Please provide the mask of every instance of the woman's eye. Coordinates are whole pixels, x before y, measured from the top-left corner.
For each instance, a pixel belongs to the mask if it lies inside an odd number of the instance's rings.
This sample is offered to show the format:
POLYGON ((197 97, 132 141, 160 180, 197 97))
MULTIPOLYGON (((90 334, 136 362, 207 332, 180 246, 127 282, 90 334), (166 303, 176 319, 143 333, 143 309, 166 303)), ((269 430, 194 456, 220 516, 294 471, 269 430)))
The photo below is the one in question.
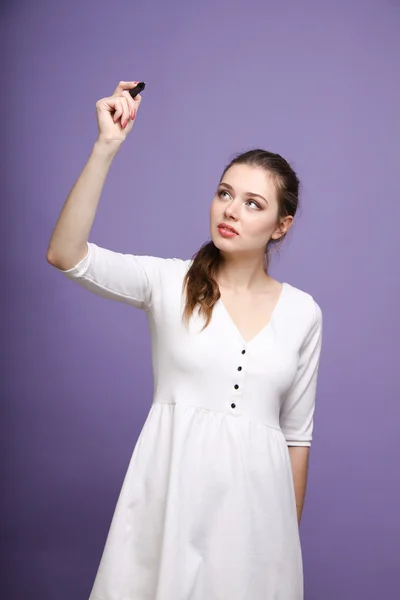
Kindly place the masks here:
POLYGON ((257 208, 260 208, 259 204, 253 200, 249 200, 248 202, 252 204, 257 208))
POLYGON ((226 190, 222 190, 219 192, 219 196, 222 197, 223 197, 223 194, 227 194, 229 196, 228 192, 226 190))

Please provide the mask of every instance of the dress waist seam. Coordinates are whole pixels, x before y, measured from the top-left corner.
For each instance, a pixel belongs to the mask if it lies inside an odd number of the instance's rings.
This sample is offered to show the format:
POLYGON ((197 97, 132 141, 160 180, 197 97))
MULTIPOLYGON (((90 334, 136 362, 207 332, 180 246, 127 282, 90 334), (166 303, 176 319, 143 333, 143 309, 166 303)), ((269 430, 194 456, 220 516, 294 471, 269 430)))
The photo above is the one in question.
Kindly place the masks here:
POLYGON ((243 418, 253 423, 262 425, 269 428, 281 433, 283 435, 282 429, 265 421, 252 418, 247 415, 242 413, 239 417, 231 414, 227 412, 219 411, 198 405, 184 404, 179 402, 173 401, 153 401, 152 406, 163 405, 176 405, 183 406, 186 408, 192 408, 205 411, 210 412, 217 415, 224 415, 230 417, 234 419, 243 418))

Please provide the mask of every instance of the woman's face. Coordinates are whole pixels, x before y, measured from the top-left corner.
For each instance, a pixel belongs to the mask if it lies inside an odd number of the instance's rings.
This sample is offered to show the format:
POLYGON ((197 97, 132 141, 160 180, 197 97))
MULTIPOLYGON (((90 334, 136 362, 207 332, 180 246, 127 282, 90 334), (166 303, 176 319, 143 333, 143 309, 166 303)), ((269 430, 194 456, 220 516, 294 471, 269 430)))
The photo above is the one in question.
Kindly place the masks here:
POLYGON ((217 248, 226 253, 234 252, 243 254, 264 252, 267 244, 271 237, 277 239, 287 230, 292 218, 286 218, 283 227, 279 228, 277 221, 278 209, 277 191, 272 176, 259 167, 240 164, 231 167, 225 174, 212 201, 210 211, 210 231, 212 240, 217 248), (223 224, 234 229, 235 233, 225 231, 223 224))

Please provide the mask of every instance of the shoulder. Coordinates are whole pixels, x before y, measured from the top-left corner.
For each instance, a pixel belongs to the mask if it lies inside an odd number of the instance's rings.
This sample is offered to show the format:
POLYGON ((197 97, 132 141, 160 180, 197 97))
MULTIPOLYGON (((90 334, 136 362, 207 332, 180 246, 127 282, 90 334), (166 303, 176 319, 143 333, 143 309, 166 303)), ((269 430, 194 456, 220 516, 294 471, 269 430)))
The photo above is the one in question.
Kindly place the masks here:
POLYGON ((192 261, 189 259, 173 258, 142 254, 111 250, 98 245, 92 242, 88 242, 88 252, 84 260, 86 269, 89 265, 94 268, 117 272, 128 275, 134 273, 145 277, 149 283, 164 279, 171 280, 174 276, 181 277, 186 273, 192 261))
POLYGON ((170 273, 174 272, 179 273, 186 272, 190 265, 191 261, 190 259, 174 258, 156 256, 142 255, 135 255, 135 258, 144 269, 147 270, 152 269, 160 272, 160 273, 164 272, 170 273))
POLYGON ((320 306, 313 296, 309 293, 290 284, 286 283, 286 288, 285 317, 283 326, 288 338, 295 340, 298 349, 316 348, 320 346, 322 337, 323 325, 322 311, 320 306))
POLYGON ((181 284, 184 277, 190 266, 191 261, 187 259, 144 255, 137 255, 135 255, 135 261, 139 264, 146 277, 150 285, 157 285, 164 288, 175 284, 181 284))
POLYGON ((284 283, 287 291, 287 306, 290 312, 296 319, 300 319, 307 322, 311 326, 322 323, 322 310, 320 305, 313 296, 313 295, 303 290, 288 283, 284 283))

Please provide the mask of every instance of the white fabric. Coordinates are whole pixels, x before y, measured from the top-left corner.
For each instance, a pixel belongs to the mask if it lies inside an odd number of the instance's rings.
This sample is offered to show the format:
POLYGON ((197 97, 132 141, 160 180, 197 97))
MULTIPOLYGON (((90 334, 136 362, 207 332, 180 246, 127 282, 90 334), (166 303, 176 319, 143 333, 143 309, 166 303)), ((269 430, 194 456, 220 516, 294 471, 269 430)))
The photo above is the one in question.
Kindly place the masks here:
POLYGON ((310 295, 286 283, 269 323, 249 343, 245 343, 221 301, 216 304, 210 325, 201 333, 203 322, 196 314, 187 330, 181 319, 184 302, 181 282, 192 261, 120 254, 89 243, 87 256, 75 267, 63 273, 94 293, 141 308, 147 312, 152 345, 154 380, 154 398, 131 459, 114 514, 90 600, 303 600, 302 558, 288 445, 309 446, 312 438, 313 418, 322 333, 321 309, 310 295))

